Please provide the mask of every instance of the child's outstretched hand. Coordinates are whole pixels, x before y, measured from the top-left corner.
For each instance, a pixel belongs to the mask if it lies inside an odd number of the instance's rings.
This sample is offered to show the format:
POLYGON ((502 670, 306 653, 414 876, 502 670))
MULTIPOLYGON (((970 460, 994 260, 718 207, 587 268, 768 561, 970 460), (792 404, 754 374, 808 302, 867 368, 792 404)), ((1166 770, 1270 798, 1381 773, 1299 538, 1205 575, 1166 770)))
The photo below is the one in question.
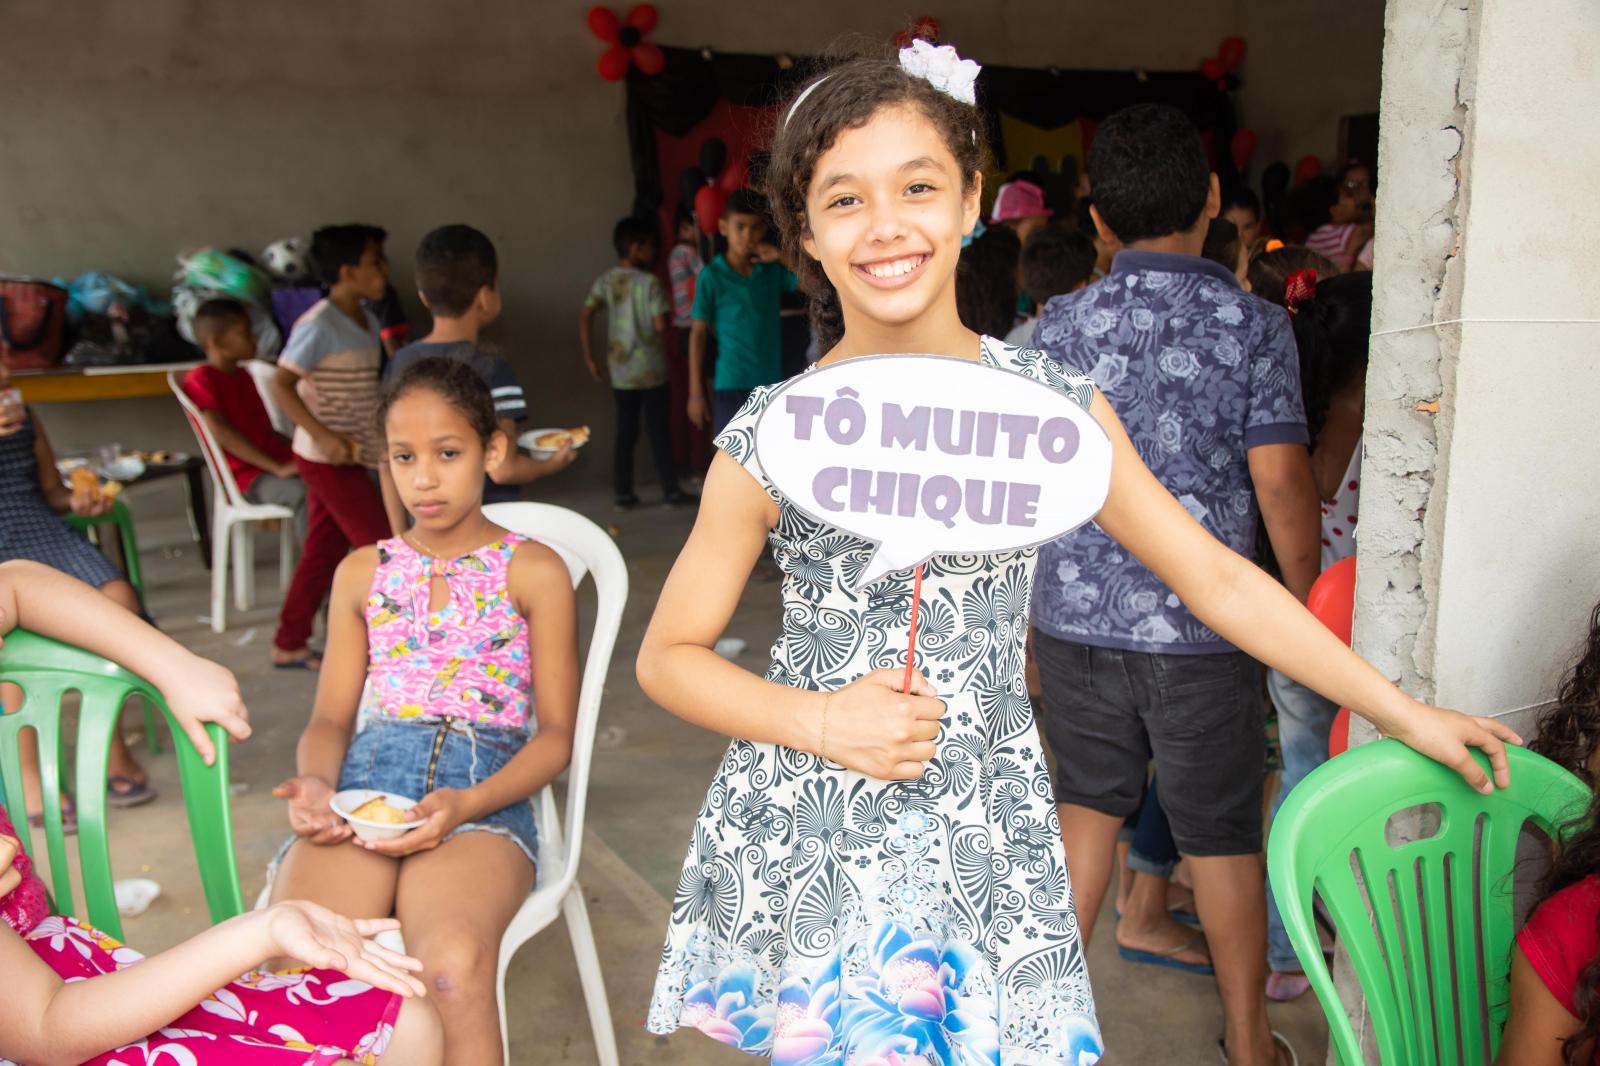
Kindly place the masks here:
POLYGON ((348 823, 338 816, 331 808, 331 800, 336 790, 320 777, 306 775, 289 779, 273 789, 273 796, 288 800, 288 815, 292 830, 298 835, 309 839, 313 844, 324 845, 338 843, 353 836, 353 831, 348 823))
POLYGON ((397 837, 383 840, 354 839, 357 845, 375 853, 396 857, 400 857, 437 847, 449 833, 469 819, 468 798, 465 790, 439 789, 426 795, 406 813, 406 821, 425 819, 424 824, 397 837))
POLYGON ((1522 738, 1507 726, 1492 719, 1468 716, 1457 711, 1433 707, 1413 700, 1411 712, 1404 717, 1402 726, 1390 734, 1413 749, 1458 772, 1473 789, 1486 795, 1509 785, 1509 768, 1505 748, 1506 743, 1521 745, 1522 738), (1493 783, 1469 753, 1469 748, 1478 748, 1488 756, 1493 772, 1493 783))
POLYGON ((183 666, 181 684, 161 687, 168 706, 206 765, 212 765, 216 757, 215 749, 204 726, 208 722, 216 722, 236 741, 247 740, 252 731, 237 680, 231 671, 209 660, 194 656, 183 666))
POLYGON ((920 671, 913 672, 910 693, 900 691, 905 674, 897 669, 879 669, 828 695, 825 707, 825 744, 819 736, 818 753, 849 768, 883 780, 907 780, 921 777, 925 763, 935 756, 945 705, 935 697, 935 689, 920 671))
POLYGON ((343 972, 352 978, 405 997, 426 995, 424 985, 413 976, 424 968, 419 960, 393 951, 369 939, 380 932, 400 928, 396 919, 361 919, 353 921, 310 902, 293 900, 277 903, 262 913, 267 916, 267 934, 272 944, 264 956, 281 955, 293 958, 313 967, 343 972))

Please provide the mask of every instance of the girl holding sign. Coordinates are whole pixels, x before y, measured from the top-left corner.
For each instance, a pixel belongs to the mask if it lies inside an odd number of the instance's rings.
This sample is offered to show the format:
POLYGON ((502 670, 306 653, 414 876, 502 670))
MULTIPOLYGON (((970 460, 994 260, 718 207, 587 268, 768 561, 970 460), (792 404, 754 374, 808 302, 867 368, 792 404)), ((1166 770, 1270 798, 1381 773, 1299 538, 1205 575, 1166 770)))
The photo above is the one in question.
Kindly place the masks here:
MULTIPOLYGON (((862 1063, 928 1066, 1093 1064, 1103 1053, 1049 783, 1022 674, 1035 550, 934 554, 924 566, 861 583, 876 545, 808 514, 774 486, 755 446, 757 421, 778 390, 758 388, 720 437, 698 521, 665 586, 638 659, 639 682, 654 700, 689 721, 734 738, 697 821, 673 910, 648 1026, 661 1034, 686 1025, 786 1066, 862 1063), (764 679, 748 673, 711 650, 736 608, 747 576, 768 541, 783 572, 783 625, 764 679), (907 641, 915 630, 914 671, 908 672, 907 641)), ((791 105, 773 143, 767 187, 783 240, 817 313, 824 367, 875 353, 928 353, 964 359, 1055 387, 1089 411, 1111 440, 1110 491, 1098 521, 1228 639, 1489 789, 1466 749, 1484 748, 1505 785, 1504 726, 1413 702, 1342 645, 1273 580, 1211 538, 1149 473, 1093 383, 1044 357, 962 328, 953 286, 961 241, 979 219, 984 122, 972 95, 977 66, 919 40, 895 62, 853 59, 810 84, 791 105)))

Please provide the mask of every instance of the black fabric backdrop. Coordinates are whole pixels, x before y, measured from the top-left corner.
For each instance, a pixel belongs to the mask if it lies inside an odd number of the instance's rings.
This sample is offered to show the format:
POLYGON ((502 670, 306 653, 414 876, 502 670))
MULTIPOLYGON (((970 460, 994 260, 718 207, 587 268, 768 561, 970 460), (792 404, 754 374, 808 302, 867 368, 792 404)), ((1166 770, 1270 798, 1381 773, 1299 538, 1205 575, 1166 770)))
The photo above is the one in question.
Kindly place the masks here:
MULTIPOLYGON (((1002 168, 1025 169, 1032 160, 1006 160, 997 117, 1002 113, 1046 130, 1081 118, 1100 119, 1124 107, 1141 102, 1167 103, 1186 111, 1202 131, 1212 134, 1217 172, 1225 188, 1237 181, 1227 149, 1235 128, 1230 94, 1196 72, 1083 71, 985 66, 978 80, 978 99, 988 116, 991 143, 1002 168)), ((827 64, 817 59, 799 59, 786 71, 773 56, 713 52, 708 59, 700 50, 664 46, 665 69, 653 77, 631 68, 626 77, 628 135, 635 190, 633 210, 640 217, 653 217, 678 177, 659 173, 655 131, 683 137, 707 116, 719 98, 744 106, 773 106, 789 97, 827 64)))

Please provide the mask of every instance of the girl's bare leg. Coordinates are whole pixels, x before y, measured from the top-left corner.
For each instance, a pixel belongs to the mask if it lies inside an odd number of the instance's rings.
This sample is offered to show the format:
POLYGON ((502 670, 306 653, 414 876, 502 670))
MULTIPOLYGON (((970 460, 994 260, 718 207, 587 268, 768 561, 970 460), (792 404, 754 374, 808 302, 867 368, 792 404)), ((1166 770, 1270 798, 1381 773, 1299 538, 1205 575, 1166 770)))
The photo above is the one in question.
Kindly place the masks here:
POLYGON ((503 1061, 496 988, 498 956, 502 934, 533 887, 535 869, 515 842, 492 832, 474 831, 456 836, 434 849, 407 857, 401 866, 396 908, 408 952, 424 963, 423 981, 442 1021, 448 1062, 453 1066, 497 1066, 503 1061))

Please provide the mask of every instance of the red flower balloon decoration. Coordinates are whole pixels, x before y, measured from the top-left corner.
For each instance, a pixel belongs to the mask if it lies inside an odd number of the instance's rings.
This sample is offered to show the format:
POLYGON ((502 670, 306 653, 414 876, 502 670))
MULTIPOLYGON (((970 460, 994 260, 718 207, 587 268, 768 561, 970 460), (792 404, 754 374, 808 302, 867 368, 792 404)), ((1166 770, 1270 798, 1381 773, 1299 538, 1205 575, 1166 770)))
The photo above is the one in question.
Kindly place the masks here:
POLYGON ((910 47, 912 41, 918 39, 934 42, 940 39, 941 27, 937 19, 928 15, 923 15, 916 19, 909 30, 904 30, 896 35, 896 47, 901 48, 910 47))
POLYGON ((600 56, 597 66, 600 76, 611 82, 624 78, 631 64, 647 75, 659 74, 664 68, 665 58, 660 47, 643 39, 658 23, 658 10, 652 3, 635 5, 622 21, 608 8, 599 5, 588 10, 587 20, 590 30, 602 41, 612 46, 600 56))

